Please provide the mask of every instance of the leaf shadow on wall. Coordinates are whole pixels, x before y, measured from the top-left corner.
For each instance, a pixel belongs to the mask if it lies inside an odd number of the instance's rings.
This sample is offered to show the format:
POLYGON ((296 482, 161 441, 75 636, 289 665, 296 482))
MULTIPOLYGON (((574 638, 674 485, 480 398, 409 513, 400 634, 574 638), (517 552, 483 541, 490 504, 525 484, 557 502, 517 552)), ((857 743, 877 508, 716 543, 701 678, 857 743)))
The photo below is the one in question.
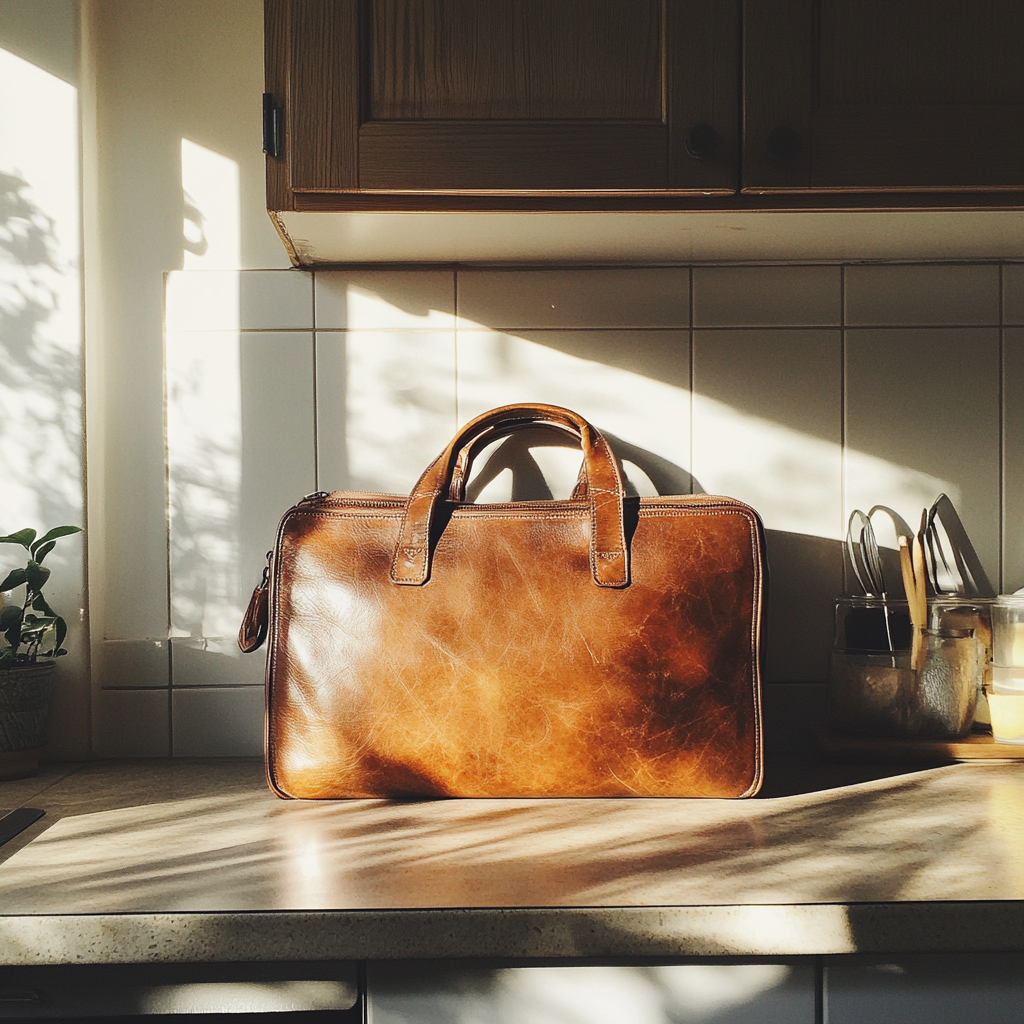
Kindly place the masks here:
MULTIPOLYGON (((38 525, 78 521, 81 497, 73 492, 80 475, 80 365, 57 342, 46 337, 43 327, 59 309, 59 295, 51 280, 67 271, 60 261, 54 221, 29 198, 30 184, 16 175, 0 173, 0 259, 10 270, 0 297, 0 477, 29 484, 38 525)), ((0 532, 21 528, 29 524, 0 522, 0 532)), ((3 514, 10 514, 5 502, 3 514)), ((60 562, 59 548, 54 558, 60 562)))

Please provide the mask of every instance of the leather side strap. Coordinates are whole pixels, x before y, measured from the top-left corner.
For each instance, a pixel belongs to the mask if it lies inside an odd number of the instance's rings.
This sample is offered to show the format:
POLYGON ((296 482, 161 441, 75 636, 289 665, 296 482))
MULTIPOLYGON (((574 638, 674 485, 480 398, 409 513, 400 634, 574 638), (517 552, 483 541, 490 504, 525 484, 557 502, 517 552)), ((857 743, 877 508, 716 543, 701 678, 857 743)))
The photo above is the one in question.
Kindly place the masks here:
POLYGON ((268 623, 268 589, 266 583, 262 583, 254 589, 252 594, 239 631, 238 640, 238 646, 243 653, 250 653, 258 649, 263 643, 267 635, 268 623))
POLYGON ((628 550, 625 539, 622 480, 614 455, 601 433, 579 415, 561 407, 542 405, 516 405, 499 408, 478 417, 462 428, 443 453, 426 468, 409 497, 391 571, 391 578, 396 584, 421 585, 429 578, 431 553, 429 543, 431 525, 435 511, 443 495, 460 500, 473 458, 483 446, 500 437, 526 427, 542 424, 566 430, 578 439, 583 452, 583 466, 591 509, 591 565, 594 582, 602 587, 622 587, 629 583, 628 550))

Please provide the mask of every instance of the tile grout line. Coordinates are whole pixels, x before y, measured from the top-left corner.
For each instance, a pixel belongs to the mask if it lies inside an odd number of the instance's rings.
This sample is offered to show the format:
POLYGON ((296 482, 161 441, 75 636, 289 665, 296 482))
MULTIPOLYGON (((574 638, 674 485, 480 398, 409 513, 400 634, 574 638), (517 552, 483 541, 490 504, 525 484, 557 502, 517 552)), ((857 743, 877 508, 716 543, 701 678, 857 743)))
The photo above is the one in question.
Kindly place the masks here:
MULTIPOLYGON (((759 332, 775 330, 796 331, 816 331, 836 329, 836 322, 805 324, 780 323, 771 324, 687 325, 661 326, 649 325, 608 327, 578 326, 556 327, 538 327, 529 325, 463 328, 464 333, 488 334, 527 331, 539 334, 582 333, 603 333, 608 334, 646 332, 655 333, 670 333, 691 328, 706 331, 742 331, 759 332)), ((1010 323, 986 322, 956 323, 868 323, 844 324, 847 329, 880 330, 932 330, 983 329, 1001 326, 1024 326, 1010 323)), ((438 328, 399 327, 317 328, 317 333, 336 334, 438 334, 438 328)), ((189 332, 230 334, 247 333, 308 333, 309 328, 277 331, 229 331, 189 332)))
MULTIPOLYGON (((848 464, 846 427, 847 363, 846 287, 846 264, 840 266, 840 307, 839 314, 840 336, 840 384, 839 405, 840 459, 840 518, 839 525, 840 547, 842 554, 846 533, 844 527, 847 516, 848 493, 847 489, 848 464)), ((848 577, 847 558, 842 556, 841 567, 841 576, 844 593, 851 589, 851 582, 848 577)))
POLYGON ((1005 350, 1004 327, 1004 265, 999 263, 999 331, 998 354, 998 491, 999 497, 998 520, 998 543, 999 553, 998 576, 998 593, 1004 593, 1005 577, 1006 547, 1005 526, 1006 475, 1005 470, 1005 422, 1006 418, 1005 401, 1005 350))

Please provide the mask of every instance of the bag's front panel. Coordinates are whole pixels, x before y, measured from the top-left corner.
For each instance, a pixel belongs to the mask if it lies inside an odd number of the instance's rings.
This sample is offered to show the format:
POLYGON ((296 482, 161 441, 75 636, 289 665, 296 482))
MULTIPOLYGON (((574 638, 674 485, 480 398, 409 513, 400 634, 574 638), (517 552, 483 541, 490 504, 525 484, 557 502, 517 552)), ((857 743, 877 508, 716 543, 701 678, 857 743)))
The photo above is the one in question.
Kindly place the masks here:
POLYGON ((297 797, 420 795, 492 796, 743 795, 759 782, 760 740, 755 629, 760 583, 756 525, 746 510, 643 509, 632 540, 632 583, 623 589, 597 588, 591 575, 589 510, 583 505, 559 504, 518 509, 459 508, 438 539, 427 584, 397 587, 387 575, 400 528, 400 512, 298 510, 285 522, 277 569, 269 705, 269 764, 278 791, 297 797))

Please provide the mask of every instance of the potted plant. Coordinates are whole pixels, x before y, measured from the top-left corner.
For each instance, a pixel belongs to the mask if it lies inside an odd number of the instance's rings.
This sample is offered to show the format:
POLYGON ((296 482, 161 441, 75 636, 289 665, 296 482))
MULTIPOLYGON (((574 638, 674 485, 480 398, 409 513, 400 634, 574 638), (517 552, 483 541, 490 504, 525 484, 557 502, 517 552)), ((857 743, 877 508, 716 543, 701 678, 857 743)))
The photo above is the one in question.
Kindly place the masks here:
POLYGON ((23 777, 37 772, 40 750, 46 742, 52 675, 56 658, 67 653, 62 646, 67 633, 67 624, 47 603, 42 591, 52 571, 42 564, 59 538, 80 532, 80 527, 60 526, 37 538, 35 530, 25 529, 0 538, 0 544, 20 545, 27 554, 26 564, 10 571, 0 583, 0 779, 23 777))

